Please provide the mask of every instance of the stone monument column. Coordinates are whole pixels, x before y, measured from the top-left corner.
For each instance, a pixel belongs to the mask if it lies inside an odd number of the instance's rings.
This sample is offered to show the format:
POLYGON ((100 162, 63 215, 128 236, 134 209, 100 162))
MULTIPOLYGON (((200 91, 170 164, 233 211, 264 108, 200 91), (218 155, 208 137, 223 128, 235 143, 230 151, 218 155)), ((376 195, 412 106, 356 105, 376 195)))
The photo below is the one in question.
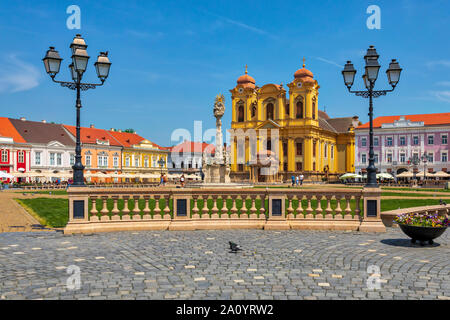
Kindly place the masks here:
POLYGON ((225 111, 224 100, 224 96, 219 94, 216 98, 214 106, 214 116, 216 119, 216 134, 215 159, 215 163, 219 164, 223 163, 223 147, 222 124, 221 119, 223 116, 225 111))

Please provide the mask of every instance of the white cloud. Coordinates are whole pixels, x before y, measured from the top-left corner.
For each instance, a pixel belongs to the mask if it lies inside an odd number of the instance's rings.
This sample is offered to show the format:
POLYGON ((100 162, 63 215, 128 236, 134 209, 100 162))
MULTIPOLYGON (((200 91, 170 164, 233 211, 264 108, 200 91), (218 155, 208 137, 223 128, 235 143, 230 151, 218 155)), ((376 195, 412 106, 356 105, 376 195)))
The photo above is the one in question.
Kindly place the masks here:
POLYGON ((441 86, 450 86, 450 81, 439 81, 441 82, 437 82, 436 85, 441 86))
POLYGON ((15 55, 15 54, 11 54, 0 59, 0 93, 4 92, 11 93, 29 90, 39 85, 40 73, 36 67, 20 59, 15 55))
POLYGON ((325 58, 320 57, 316 57, 316 59, 329 64, 334 65, 341 68, 344 68, 344 66, 337 63, 333 61, 325 59, 325 58))
POLYGON ((450 60, 437 60, 435 61, 430 61, 426 63, 426 66, 429 67, 434 67, 439 66, 450 67, 450 60))
POLYGON ((450 90, 446 90, 442 91, 432 91, 431 94, 436 98, 441 101, 448 102, 450 103, 450 90))

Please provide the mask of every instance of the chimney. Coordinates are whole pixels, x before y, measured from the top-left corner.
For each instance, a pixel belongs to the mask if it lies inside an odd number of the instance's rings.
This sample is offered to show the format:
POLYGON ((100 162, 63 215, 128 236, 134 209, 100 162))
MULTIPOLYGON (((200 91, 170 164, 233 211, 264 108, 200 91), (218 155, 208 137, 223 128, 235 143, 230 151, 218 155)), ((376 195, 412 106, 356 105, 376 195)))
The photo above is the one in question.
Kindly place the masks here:
POLYGON ((95 128, 94 124, 90 124, 90 128, 95 128))
POLYGON ((352 125, 355 129, 356 128, 360 125, 359 117, 357 116, 353 116, 352 119, 352 125))
POLYGON ((110 129, 111 132, 115 132, 115 129, 113 128, 110 129))
POLYGON ((123 131, 120 129, 118 129, 118 132, 121 133, 123 131))
POLYGON ((42 123, 47 123, 47 121, 46 120, 42 120, 42 123))
POLYGON ((26 118, 25 117, 21 117, 20 120, 22 121, 26 121, 26 118))

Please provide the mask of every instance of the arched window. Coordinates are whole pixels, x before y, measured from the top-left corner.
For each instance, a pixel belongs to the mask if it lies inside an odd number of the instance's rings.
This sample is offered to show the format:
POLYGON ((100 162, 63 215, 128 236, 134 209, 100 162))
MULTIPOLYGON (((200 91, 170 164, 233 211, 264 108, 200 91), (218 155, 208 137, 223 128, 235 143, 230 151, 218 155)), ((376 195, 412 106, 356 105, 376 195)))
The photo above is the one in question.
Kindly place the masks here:
POLYGON ((256 108, 254 105, 252 108, 252 115, 251 113, 252 117, 253 119, 256 115, 256 108))
POLYGON ((272 119, 273 121, 274 117, 274 105, 272 103, 268 103, 266 107, 266 118, 268 119, 272 119))
POLYGON ((289 108, 290 110, 290 106, 288 102, 285 106, 285 114, 288 115, 289 115, 290 111, 289 108))
POLYGON ((303 118, 303 103, 302 101, 298 101, 296 105, 296 118, 299 119, 303 118))
POLYGON ((268 138, 266 145, 268 151, 271 151, 272 147, 271 149, 271 138, 268 138))
POLYGON ((241 104, 238 108, 238 122, 244 122, 244 108, 241 104))
POLYGON ((316 113, 315 109, 316 111, 315 104, 316 106, 315 102, 313 102, 312 107, 312 119, 316 119, 316 113))

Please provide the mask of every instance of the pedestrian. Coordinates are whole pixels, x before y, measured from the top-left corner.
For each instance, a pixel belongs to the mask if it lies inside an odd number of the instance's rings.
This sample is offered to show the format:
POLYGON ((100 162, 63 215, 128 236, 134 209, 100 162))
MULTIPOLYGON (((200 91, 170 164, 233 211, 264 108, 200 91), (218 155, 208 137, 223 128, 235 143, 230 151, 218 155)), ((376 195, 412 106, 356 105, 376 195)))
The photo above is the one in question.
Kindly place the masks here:
POLYGON ((164 178, 163 174, 161 174, 160 179, 160 181, 159 186, 163 186, 164 184, 164 178))
POLYGON ((300 185, 299 184, 300 177, 298 176, 296 176, 296 186, 300 185))
POLYGON ((183 188, 184 187, 185 179, 184 174, 182 174, 180 178, 181 187, 183 188))
POLYGON ((301 172, 299 179, 300 177, 300 185, 302 185, 303 184, 304 176, 301 172))
POLYGON ((292 186, 296 185, 295 184, 296 179, 294 175, 292 175, 291 178, 292 186))

